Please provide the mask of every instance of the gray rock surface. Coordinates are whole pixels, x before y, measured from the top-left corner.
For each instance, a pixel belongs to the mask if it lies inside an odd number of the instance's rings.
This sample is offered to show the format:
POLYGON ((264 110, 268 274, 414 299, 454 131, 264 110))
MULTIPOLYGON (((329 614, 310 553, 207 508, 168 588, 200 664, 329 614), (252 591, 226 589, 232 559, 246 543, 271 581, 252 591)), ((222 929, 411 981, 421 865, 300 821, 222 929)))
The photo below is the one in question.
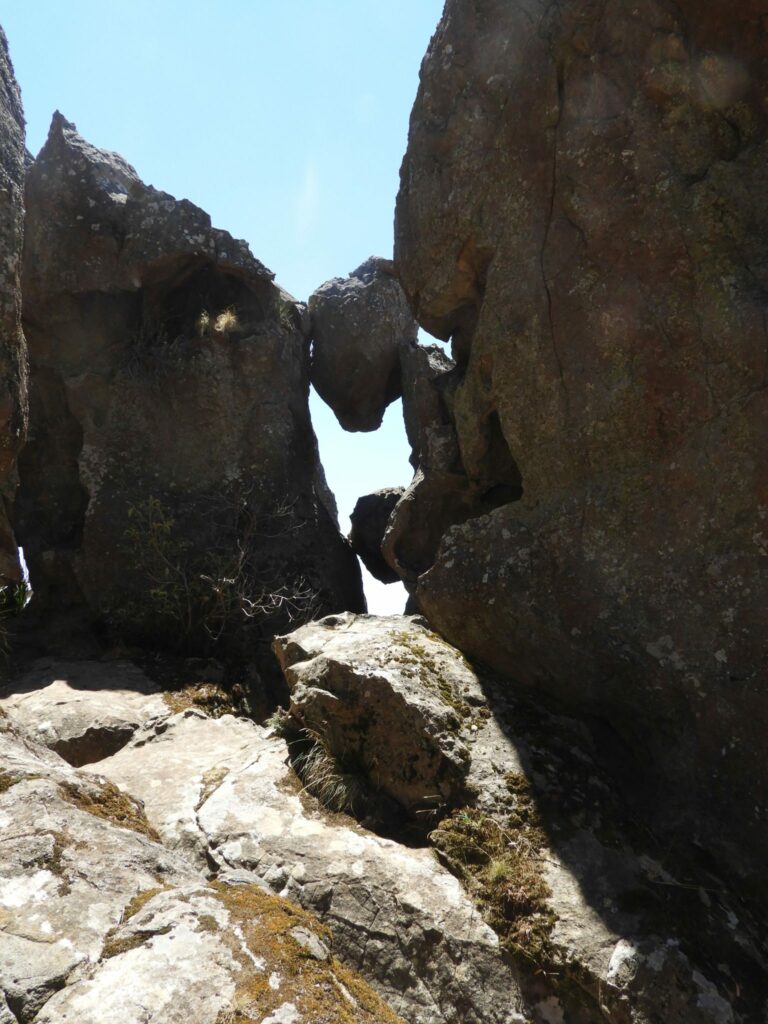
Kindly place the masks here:
POLYGON ((147 816, 170 847, 183 851, 202 866, 206 860, 224 869, 244 869, 267 882, 275 892, 301 904, 331 926, 339 956, 371 983, 410 1024, 521 1024, 516 977, 501 955, 497 938, 479 915, 455 878, 439 866, 430 850, 408 848, 360 829, 352 819, 330 815, 298 787, 284 742, 254 724, 227 716, 214 721, 193 710, 139 731, 128 746, 93 768, 144 801, 147 816))
POLYGON ((244 243, 212 227, 207 213, 143 184, 122 157, 94 148, 59 114, 55 114, 47 142, 27 174, 27 223, 24 283, 32 371, 31 436, 21 459, 16 521, 35 591, 34 608, 50 633, 52 617, 78 611, 132 641, 201 654, 225 648, 253 651, 264 630, 320 609, 364 608, 359 569, 348 544, 340 537, 320 465, 308 410, 309 356, 305 318, 244 243))
POLYGON ((461 737, 462 717, 471 713, 466 701, 485 703, 474 674, 452 648, 413 619, 396 616, 381 617, 348 614, 321 619, 275 641, 274 646, 291 693, 290 718, 321 744, 323 752, 331 756, 345 773, 359 775, 376 790, 395 801, 409 817, 432 816, 462 802, 469 765, 469 750, 461 737))
POLYGON ((59 1024, 76 1019, 81 1024, 173 1024, 192 1020, 200 1024, 245 1020, 314 1024, 323 1020, 367 1024, 403 1024, 369 988, 331 956, 332 939, 326 928, 296 907, 243 880, 211 884, 183 857, 159 844, 138 805, 100 778, 75 771, 54 753, 19 736, 4 717, 0 720, 0 1018, 3 1024, 59 1024))
POLYGON ((28 407, 26 345, 21 326, 21 291, 20 278, 23 234, 24 192, 24 120, 20 95, 9 56, 6 36, 0 27, 0 497, 0 581, 20 581, 21 574, 12 527, 6 509, 12 505, 17 483, 16 459, 26 432, 28 407))
POLYGON ((349 539, 355 553, 359 556, 370 573, 377 579, 385 583, 393 583, 401 578, 387 563, 382 556, 381 547, 391 513, 403 494, 403 487, 383 489, 359 498, 350 517, 351 527, 349 539))
POLYGON ((768 828, 768 775, 763 740, 768 724, 768 620, 764 453, 768 439, 765 310, 768 223, 765 5, 761 0, 699 0, 554 4, 540 0, 449 0, 423 63, 397 201, 395 263, 420 325, 451 344, 458 369, 449 406, 468 486, 507 487, 515 473, 524 493, 497 502, 505 507, 446 529, 436 552, 431 535, 422 558, 398 559, 418 572, 417 602, 435 629, 468 654, 611 725, 634 752, 657 820, 665 814, 672 843, 696 839, 741 881, 748 899, 764 900, 768 828))
POLYGON ((401 395, 399 348, 403 340, 415 340, 417 328, 405 297, 390 261, 372 257, 345 278, 334 278, 317 289, 309 299, 313 344, 311 379, 318 393, 332 409, 343 428, 352 431, 370 431, 378 428, 388 405, 401 395))
POLYGON ((139 726, 158 716, 167 716, 169 708, 162 695, 160 687, 130 662, 63 662, 52 659, 42 659, 0 693, 0 711, 4 711, 15 727, 37 742, 55 751, 69 763, 77 767, 109 757, 128 741, 139 726))

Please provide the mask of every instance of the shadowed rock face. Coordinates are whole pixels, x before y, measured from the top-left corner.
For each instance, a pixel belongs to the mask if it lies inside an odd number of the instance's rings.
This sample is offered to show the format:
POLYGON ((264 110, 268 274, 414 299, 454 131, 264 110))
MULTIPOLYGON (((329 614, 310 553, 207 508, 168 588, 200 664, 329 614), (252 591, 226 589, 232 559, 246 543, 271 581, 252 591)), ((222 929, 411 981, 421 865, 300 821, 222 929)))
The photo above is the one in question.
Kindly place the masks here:
POLYGON ((57 113, 44 148, 28 173, 24 289, 32 363, 31 436, 20 461, 21 486, 16 509, 17 530, 27 553, 39 611, 79 609, 130 637, 164 646, 199 647, 237 634, 241 624, 326 608, 360 607, 364 604, 356 560, 337 530, 308 413, 308 347, 300 310, 273 282, 272 275, 241 242, 213 228, 203 210, 144 185, 122 157, 93 148, 57 113))
POLYGON ((523 497, 445 531, 438 551, 419 567, 417 599, 433 625, 457 646, 529 685, 554 693, 607 720, 642 756, 645 769, 662 779, 661 806, 700 824, 692 830, 746 874, 763 863, 768 842, 768 797, 763 747, 768 715, 767 577, 768 433, 766 298, 768 294, 768 116, 765 105, 768 53, 764 3, 704 2, 523 3, 518 0, 450 0, 422 67, 396 213, 396 266, 420 324, 441 338, 452 337, 458 377, 448 402, 466 479, 489 486, 516 465, 523 497))
POLYGON ((0 28, 0 580, 17 580, 21 578, 13 532, 8 519, 7 508, 12 503, 16 486, 16 456, 26 430, 27 420, 27 375, 25 342, 21 327, 21 302, 20 273, 23 227, 24 123, 20 96, 8 53, 6 36, 0 28))
POLYGON ((383 489, 359 498, 350 517, 351 527, 349 538, 353 548, 371 574, 381 582, 390 583, 398 581, 401 577, 385 561, 381 552, 381 545, 391 513, 402 497, 404 489, 400 487, 383 489))

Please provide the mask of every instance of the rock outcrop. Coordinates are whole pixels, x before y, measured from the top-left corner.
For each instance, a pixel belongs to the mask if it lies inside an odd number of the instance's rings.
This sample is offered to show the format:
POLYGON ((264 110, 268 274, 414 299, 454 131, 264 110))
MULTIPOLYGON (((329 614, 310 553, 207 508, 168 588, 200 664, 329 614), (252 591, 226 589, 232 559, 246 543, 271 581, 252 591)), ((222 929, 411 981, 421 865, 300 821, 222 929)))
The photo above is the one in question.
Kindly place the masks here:
POLYGON ((31 358, 31 435, 20 461, 21 486, 16 506, 17 531, 27 554, 37 611, 44 616, 72 610, 133 641, 196 651, 257 641, 283 620, 364 605, 357 562, 338 529, 319 461, 308 409, 309 348, 304 311, 273 283, 273 275, 251 254, 246 244, 214 228, 204 211, 143 184, 122 157, 92 147, 57 113, 44 148, 28 172, 24 284, 24 305, 31 358))
POLYGON ((134 665, 127 662, 80 662, 62 663, 52 659, 41 659, 21 676, 16 678, 10 691, 5 695, 0 694, 0 711, 11 717, 17 730, 33 741, 54 751, 76 768, 109 757, 127 743, 139 727, 152 719, 170 713, 161 688, 134 665))
MULTIPOLYGON (((462 656, 413 617, 331 616, 275 641, 293 695, 290 714, 322 748, 325 782, 331 774, 352 796, 347 809, 369 815, 375 797, 354 806, 354 776, 390 797, 402 789, 402 776, 430 784, 434 795, 425 824, 441 860, 457 874, 495 929, 517 969, 525 1020, 585 1024, 609 1019, 626 1024, 749 1024, 764 1015, 768 968, 761 917, 730 891, 731 879, 713 871, 707 854, 692 860, 673 851, 634 821, 635 808, 621 799, 614 777, 603 769, 604 753, 582 723, 555 710, 547 711, 511 694, 502 681, 475 672, 462 656), (449 815, 439 795, 445 775, 433 769, 441 760, 428 755, 437 748, 460 769, 461 783, 451 794, 463 802, 449 815)), ((297 758, 306 786, 326 800, 336 795, 311 777, 297 758)))
MULTIPOLYGON (((387 558, 413 575, 419 603, 434 628, 470 655, 609 724, 642 761, 640 791, 678 834, 705 845, 760 896, 768 843, 768 789, 763 739, 768 723, 768 586, 766 530, 768 411, 765 317, 768 255, 768 115, 765 104, 768 53, 763 4, 626 2, 556 4, 449 0, 422 67, 396 212, 396 268, 421 326, 452 343, 457 367, 446 395, 466 488, 501 497, 495 511, 456 509, 453 527, 442 521, 439 548, 430 533, 420 552, 410 528, 402 530, 409 555, 387 558), (516 476, 520 498, 507 492, 516 476)), ((429 491, 431 471, 425 464, 418 490, 429 491)))
POLYGON ((311 1024, 324 1020, 354 1024, 398 1024, 399 1018, 358 978, 335 960, 329 931, 297 907, 242 878, 210 883, 182 857, 161 845, 138 804, 104 780, 75 771, 53 753, 19 737, 5 720, 0 718, 0 821, 4 830, 0 859, 0 1019, 5 1024, 61 1024, 74 1019, 83 1023, 193 1020, 202 1024, 254 1020, 311 1024))
POLYGON ((144 727, 122 751, 90 768, 143 801, 147 816, 169 847, 183 853, 200 866, 212 865, 222 874, 263 880, 278 894, 302 905, 331 926, 338 955, 378 990, 390 1006, 413 1024, 520 1024, 518 986, 492 931, 485 925, 460 885, 425 849, 411 849, 360 829, 352 819, 331 815, 297 786, 285 742, 254 723, 226 716, 214 721, 194 709, 144 727))
POLYGON ((381 551, 382 543, 392 511, 402 497, 404 488, 398 487, 383 489, 359 498, 350 517, 351 527, 349 539, 353 549, 373 576, 384 583, 393 583, 401 578, 385 561, 381 551))
POLYGON ((313 345, 311 380, 318 393, 331 408, 344 429, 352 431, 371 431, 380 427, 386 407, 401 395, 399 347, 404 340, 416 340, 417 326, 390 261, 372 257, 344 279, 334 278, 318 288, 309 299, 313 345))
POLYGON ((19 448, 25 436, 27 424, 27 364, 26 347, 21 325, 21 295, 20 276, 23 232, 24 144, 24 121, 18 85, 15 80, 4 32, 0 28, 0 582, 21 581, 21 574, 9 511, 13 501, 17 484, 16 463, 19 448))

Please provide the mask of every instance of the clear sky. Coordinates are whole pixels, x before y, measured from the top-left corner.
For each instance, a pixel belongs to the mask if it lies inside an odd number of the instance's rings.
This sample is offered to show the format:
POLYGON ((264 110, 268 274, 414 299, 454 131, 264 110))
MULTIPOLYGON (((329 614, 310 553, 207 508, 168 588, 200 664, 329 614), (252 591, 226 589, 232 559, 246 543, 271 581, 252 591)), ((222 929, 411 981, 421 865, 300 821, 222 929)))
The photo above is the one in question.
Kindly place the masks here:
MULTIPOLYGON (((53 110, 58 109, 95 145, 120 152, 149 184, 204 207, 218 226, 245 240, 286 289, 302 300, 329 277, 346 275, 370 255, 391 256, 393 208, 420 63, 443 8, 440 0, 132 0, 6 0, 1 14, 24 102, 29 148, 34 156, 44 143, 53 110)), ((383 427, 374 434, 344 434, 330 411, 313 394, 311 408, 326 473, 337 498, 343 531, 356 498, 380 487, 408 483, 411 474, 399 403, 389 408, 383 427)), ((371 611, 401 611, 405 595, 399 584, 387 587, 366 581, 371 611)))

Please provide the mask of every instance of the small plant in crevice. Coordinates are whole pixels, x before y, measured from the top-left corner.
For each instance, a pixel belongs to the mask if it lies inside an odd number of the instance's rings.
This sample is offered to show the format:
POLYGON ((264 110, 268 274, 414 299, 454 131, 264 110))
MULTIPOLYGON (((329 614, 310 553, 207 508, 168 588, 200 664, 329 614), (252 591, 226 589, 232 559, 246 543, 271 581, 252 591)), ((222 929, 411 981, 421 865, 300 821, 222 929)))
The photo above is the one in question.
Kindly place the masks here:
POLYGON ((322 734, 315 730, 306 728, 301 731, 302 737, 302 751, 294 758, 293 765, 306 790, 331 811, 349 813, 356 816, 363 812, 369 788, 361 774, 351 770, 333 753, 322 734))

